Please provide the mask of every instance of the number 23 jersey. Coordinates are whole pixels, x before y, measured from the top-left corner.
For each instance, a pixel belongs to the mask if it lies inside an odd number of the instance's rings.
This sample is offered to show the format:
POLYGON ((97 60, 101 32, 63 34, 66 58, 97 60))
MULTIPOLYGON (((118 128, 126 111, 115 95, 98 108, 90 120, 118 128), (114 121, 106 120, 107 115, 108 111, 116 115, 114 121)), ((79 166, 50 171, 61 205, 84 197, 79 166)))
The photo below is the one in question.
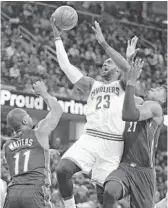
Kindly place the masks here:
POLYGON ((44 186, 42 185, 49 186, 50 184, 50 173, 49 162, 50 164, 49 150, 43 148, 39 142, 37 138, 33 129, 28 129, 24 131, 23 131, 21 135, 15 137, 15 136, 6 142, 4 146, 5 153, 5 157, 8 165, 11 177, 11 181, 9 185, 20 184, 26 184, 37 185, 44 186))
POLYGON ((121 86, 120 81, 115 81, 108 84, 103 83, 101 82, 95 81, 92 87, 90 94, 88 98, 86 110, 86 116, 87 122, 85 126, 85 129, 91 129, 96 131, 103 132, 116 135, 122 135, 124 130, 125 124, 125 123, 122 119, 122 112, 123 104, 125 93, 121 86))

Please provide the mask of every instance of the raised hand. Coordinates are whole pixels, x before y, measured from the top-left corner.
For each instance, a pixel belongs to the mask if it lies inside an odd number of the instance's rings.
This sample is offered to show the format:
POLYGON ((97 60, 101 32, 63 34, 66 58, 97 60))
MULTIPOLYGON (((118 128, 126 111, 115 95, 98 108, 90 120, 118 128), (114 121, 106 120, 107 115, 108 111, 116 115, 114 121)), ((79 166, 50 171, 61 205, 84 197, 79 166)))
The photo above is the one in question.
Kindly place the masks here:
POLYGON ((93 31, 95 32, 96 38, 99 43, 100 44, 106 41, 105 40, 105 39, 103 35, 102 31, 98 22, 96 20, 95 23, 95 27, 92 26, 93 31))
POLYGON ((43 81, 38 81, 34 83, 33 84, 33 92, 37 95, 42 95, 47 93, 47 89, 43 81))
POLYGON ((55 38, 60 37, 60 35, 62 32, 62 30, 58 27, 60 26, 56 26, 56 21, 54 16, 54 12, 51 16, 50 20, 52 29, 53 29, 54 37, 55 38))
POLYGON ((138 37, 136 36, 135 36, 130 40, 128 40, 128 43, 126 53, 127 60, 129 63, 130 64, 131 64, 138 51, 141 49, 138 48, 137 50, 136 47, 138 41, 138 37))
POLYGON ((134 63, 133 61, 131 64, 131 68, 128 73, 128 83, 134 85, 135 87, 136 81, 138 78, 144 64, 144 61, 141 59, 137 58, 134 63))

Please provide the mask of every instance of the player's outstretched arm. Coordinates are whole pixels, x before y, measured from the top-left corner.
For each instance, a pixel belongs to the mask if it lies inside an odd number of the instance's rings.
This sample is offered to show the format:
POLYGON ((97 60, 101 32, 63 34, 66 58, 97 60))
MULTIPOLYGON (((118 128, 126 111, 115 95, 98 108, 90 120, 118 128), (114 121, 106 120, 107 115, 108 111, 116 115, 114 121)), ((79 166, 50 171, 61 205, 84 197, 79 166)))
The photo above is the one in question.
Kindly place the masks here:
POLYGON ((109 56, 120 69, 124 72, 128 72, 130 68, 130 66, 127 60, 119 53, 111 47, 109 46, 107 42, 106 42, 101 30, 99 23, 96 20, 95 23, 95 27, 92 27, 92 28, 95 33, 97 39, 99 43, 104 49, 109 56))
MULTIPOLYGON (((137 48, 136 50, 137 43, 138 41, 138 37, 136 36, 135 36, 130 40, 128 40, 128 42, 126 52, 126 56, 128 63, 130 66, 131 68, 131 64, 134 59, 134 58, 139 50, 141 49, 137 48)), ((126 73, 122 72, 120 80, 122 85, 125 86, 126 86, 127 79, 128 75, 128 73, 126 73)), ((136 78, 138 79, 142 71, 141 69, 139 72, 139 76, 136 78)))
MULTIPOLYGON (((33 88, 36 95, 40 95, 43 99, 47 105, 50 109, 50 112, 47 114, 46 118, 40 121, 37 128, 35 129, 36 135, 40 140, 43 140, 43 138, 47 139, 45 138, 48 137, 51 132, 55 129, 62 115, 63 111, 63 110, 59 103, 58 103, 56 98, 51 96, 47 91, 46 87, 43 81, 37 81, 37 82, 33 84, 33 88)), ((47 141, 45 141, 43 142, 49 142, 47 141)))
POLYGON ((90 90, 94 81, 92 78, 85 76, 81 73, 79 69, 72 65, 69 60, 66 52, 62 41, 60 36, 60 32, 58 28, 55 25, 55 21, 53 16, 51 16, 51 25, 53 30, 55 43, 56 48, 56 52, 58 61, 60 67, 64 72, 67 76, 70 81, 74 84, 75 84, 77 88, 78 88, 85 93, 90 90))
POLYGON ((136 106, 134 98, 135 89, 136 81, 138 75, 143 65, 143 61, 140 60, 142 59, 136 59, 135 63, 132 63, 131 69, 128 74, 128 78, 125 96, 123 107, 122 115, 122 119, 125 121, 139 121, 146 120, 150 118, 154 118, 154 117, 158 118, 157 120, 158 124, 160 124, 162 120, 162 109, 160 105, 156 102, 152 101, 147 101, 142 104, 144 105, 136 106))

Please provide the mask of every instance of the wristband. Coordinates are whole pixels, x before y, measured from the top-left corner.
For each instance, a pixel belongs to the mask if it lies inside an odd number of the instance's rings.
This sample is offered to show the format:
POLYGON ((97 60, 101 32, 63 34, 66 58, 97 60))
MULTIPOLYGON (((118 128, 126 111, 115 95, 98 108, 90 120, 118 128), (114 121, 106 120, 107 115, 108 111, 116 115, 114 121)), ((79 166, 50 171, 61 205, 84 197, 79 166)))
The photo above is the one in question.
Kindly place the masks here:
POLYGON ((57 37, 53 39, 55 40, 53 41, 61 40, 61 37, 57 37))
POLYGON ((135 87, 136 85, 136 83, 133 83, 129 81, 127 81, 127 86, 130 86, 135 87))

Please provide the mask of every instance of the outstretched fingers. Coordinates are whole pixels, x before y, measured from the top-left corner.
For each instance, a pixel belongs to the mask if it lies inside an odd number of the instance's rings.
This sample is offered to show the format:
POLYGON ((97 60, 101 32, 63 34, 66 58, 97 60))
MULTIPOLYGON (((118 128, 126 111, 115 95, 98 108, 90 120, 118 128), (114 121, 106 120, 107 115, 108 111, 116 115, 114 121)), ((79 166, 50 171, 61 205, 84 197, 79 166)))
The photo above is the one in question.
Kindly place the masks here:
POLYGON ((96 27, 95 29, 92 25, 92 30, 96 33, 97 32, 96 27))
POLYGON ((133 65, 135 70, 139 70, 137 71, 141 70, 144 64, 144 62, 141 58, 137 58, 134 63, 133 65))
POLYGON ((128 40, 127 45, 130 46, 131 46, 131 40, 128 40))
POLYGON ((139 37, 135 36, 131 39, 131 46, 132 44, 135 48, 136 47, 138 39, 138 38, 139 37))
POLYGON ((99 24, 96 20, 95 23, 95 28, 99 31, 101 31, 100 25, 99 24))

